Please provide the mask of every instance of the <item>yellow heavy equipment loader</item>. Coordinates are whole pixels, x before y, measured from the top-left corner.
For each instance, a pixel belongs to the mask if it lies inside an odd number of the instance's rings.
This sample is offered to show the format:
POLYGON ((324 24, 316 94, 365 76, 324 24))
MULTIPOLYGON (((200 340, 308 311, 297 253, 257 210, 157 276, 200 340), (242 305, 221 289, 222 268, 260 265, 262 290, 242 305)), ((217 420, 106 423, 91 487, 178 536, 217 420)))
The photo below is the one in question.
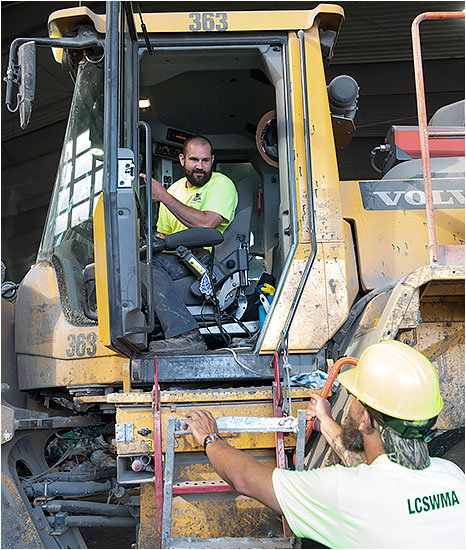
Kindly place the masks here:
MULTIPOLYGON (((388 152, 381 179, 340 182, 335 149, 347 146, 353 134, 359 89, 352 77, 341 75, 328 84, 325 75, 344 16, 341 6, 324 4, 307 11, 132 13, 131 3, 107 2, 106 15, 97 15, 84 6, 58 11, 49 16, 49 38, 17 39, 12 43, 7 76, 7 108, 19 111, 21 127, 28 125, 34 97, 35 47, 49 47, 74 80, 74 94, 49 212, 36 262, 19 285, 15 303, 2 298, 2 546, 13 548, 84 548, 89 530, 121 537, 124 532, 137 547, 281 548, 299 546, 283 519, 251 499, 236 494, 215 475, 201 449, 181 426, 188 410, 205 407, 213 413, 231 444, 269 464, 292 468, 323 467, 337 460, 319 433, 305 434, 303 413, 311 391, 329 390, 338 367, 349 368, 368 344, 398 338, 429 356, 438 371, 445 406, 436 424, 438 438, 464 425, 464 113, 458 105, 448 106, 427 123, 419 52, 415 51, 419 127, 392 127, 382 149, 388 152), (177 159, 187 136, 205 134, 215 148, 216 169, 233 179, 240 197, 234 220, 205 266, 213 291, 202 295, 199 280, 194 274, 179 287, 209 349, 203 354, 153 354, 148 345, 163 336, 153 307, 151 263, 155 254, 163 253, 155 229, 157 209, 141 173, 152 174, 167 187, 183 175, 177 159)), ((189 232, 166 238, 165 249, 213 246, 212 235, 189 232)), ((335 383, 330 398, 334 415, 339 421, 347 414, 348 394, 335 383)), ((413 25, 415 41, 421 20, 464 17, 464 13, 424 14, 413 25)))

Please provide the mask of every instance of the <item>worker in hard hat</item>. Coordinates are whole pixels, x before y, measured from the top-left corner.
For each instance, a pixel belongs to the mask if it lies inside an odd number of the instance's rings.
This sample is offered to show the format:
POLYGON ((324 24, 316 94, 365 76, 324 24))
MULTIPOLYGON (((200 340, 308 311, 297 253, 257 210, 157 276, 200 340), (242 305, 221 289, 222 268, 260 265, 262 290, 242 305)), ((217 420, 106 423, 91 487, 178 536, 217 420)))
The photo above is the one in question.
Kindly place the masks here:
POLYGON ((353 397, 347 421, 339 431, 332 425, 327 431, 329 410, 317 399, 309 407, 310 414, 320 417, 322 434, 334 433, 341 438, 341 443, 358 452, 363 451, 366 462, 350 468, 340 465, 300 472, 281 469, 270 469, 250 456, 232 447, 218 435, 215 419, 208 411, 195 411, 187 415, 186 425, 190 427, 195 438, 202 445, 215 471, 238 492, 257 499, 277 512, 283 513, 294 533, 299 537, 312 539, 331 548, 464 548, 464 507, 464 473, 455 464, 440 458, 429 458, 426 439, 443 405, 435 369, 426 357, 411 347, 396 341, 388 341, 369 346, 362 354, 356 367, 339 374, 339 382, 353 397))

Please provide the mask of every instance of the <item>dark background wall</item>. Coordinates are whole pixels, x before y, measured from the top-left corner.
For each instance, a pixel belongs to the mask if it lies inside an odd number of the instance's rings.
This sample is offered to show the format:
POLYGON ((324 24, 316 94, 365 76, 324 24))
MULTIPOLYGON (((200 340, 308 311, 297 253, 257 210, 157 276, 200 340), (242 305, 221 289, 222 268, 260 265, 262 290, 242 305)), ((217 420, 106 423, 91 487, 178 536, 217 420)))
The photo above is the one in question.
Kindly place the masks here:
MULTIPOLYGON (((412 2, 408 1, 386 2, 344 1, 336 3, 344 8, 345 18, 328 75, 328 81, 340 74, 350 74, 360 85, 359 111, 356 116, 357 133, 348 150, 339 152, 340 175, 342 179, 362 179, 380 177, 370 166, 370 151, 383 142, 388 129, 392 124, 417 125, 417 119, 411 39, 411 23, 418 14, 428 11, 464 11, 464 2, 446 1, 412 2)), ((25 131, 20 130, 17 114, 10 114, 2 104, 2 259, 7 266, 7 278, 19 282, 35 260, 42 233, 61 149, 72 92, 72 83, 68 75, 54 60, 49 48, 38 48, 36 100, 31 122, 25 131)), ((424 22, 421 27, 428 114, 429 118, 441 106, 464 98, 464 20, 439 22, 424 22)), ((84 5, 99 13, 104 11, 104 2, 39 2, 3 1, 1 5, 2 25, 2 76, 5 75, 10 41, 20 36, 47 36, 47 16, 59 9, 84 5)), ((280 2, 140 2, 143 11, 170 11, 312 9, 318 2, 280 2)), ((2 81, 2 101, 6 86, 2 81)))

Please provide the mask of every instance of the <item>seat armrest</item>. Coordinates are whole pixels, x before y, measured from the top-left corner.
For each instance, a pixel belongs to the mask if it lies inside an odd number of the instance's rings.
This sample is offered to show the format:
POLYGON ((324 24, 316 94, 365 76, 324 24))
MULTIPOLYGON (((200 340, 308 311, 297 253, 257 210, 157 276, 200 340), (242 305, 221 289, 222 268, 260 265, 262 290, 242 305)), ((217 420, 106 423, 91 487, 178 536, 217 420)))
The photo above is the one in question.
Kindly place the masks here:
POLYGON ((189 249, 196 248, 200 248, 208 246, 213 246, 223 242, 224 238, 221 232, 216 229, 210 228, 190 228, 185 230, 166 236, 165 241, 165 250, 176 250, 179 246, 183 246, 189 249))

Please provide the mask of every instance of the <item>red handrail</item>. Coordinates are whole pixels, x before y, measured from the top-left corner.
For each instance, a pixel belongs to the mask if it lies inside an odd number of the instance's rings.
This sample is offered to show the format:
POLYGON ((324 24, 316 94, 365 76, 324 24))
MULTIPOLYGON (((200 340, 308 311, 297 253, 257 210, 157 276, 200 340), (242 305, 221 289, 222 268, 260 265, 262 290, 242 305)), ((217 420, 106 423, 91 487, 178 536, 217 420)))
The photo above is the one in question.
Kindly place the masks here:
POLYGON ((429 131, 427 125, 427 120, 425 94, 420 35, 420 23, 425 20, 440 20, 465 18, 465 12, 430 12, 423 13, 416 17, 412 24, 412 33, 413 55, 415 75, 416 92, 418 115, 418 120, 425 191, 426 209, 429 243, 430 264, 434 264, 438 262, 439 256, 433 204, 431 170, 429 148, 429 131))
MULTIPOLYGON (((337 360, 332 367, 325 383, 321 391, 320 395, 323 399, 327 399, 330 392, 332 386, 341 367, 346 364, 350 364, 356 366, 358 362, 358 359, 351 357, 344 357, 337 360)), ((312 432, 316 419, 315 417, 311 420, 306 423, 305 438, 306 444, 312 432)), ((293 458, 293 463, 296 464, 296 453, 294 453, 293 458)))
POLYGON ((162 534, 163 514, 163 476, 162 453, 162 427, 161 418, 160 395, 160 391, 158 379, 158 364, 157 357, 154 357, 154 400, 153 404, 154 424, 154 473, 156 508, 157 525, 159 541, 161 541, 162 534))
MULTIPOLYGON (((337 360, 334 364, 330 371, 329 375, 321 391, 320 395, 323 399, 327 399, 330 392, 332 386, 341 367, 346 364, 350 364, 356 366, 358 362, 358 359, 351 357, 344 357, 337 360)), ((315 424, 316 417, 307 423, 306 427, 305 438, 307 442, 315 424)))

